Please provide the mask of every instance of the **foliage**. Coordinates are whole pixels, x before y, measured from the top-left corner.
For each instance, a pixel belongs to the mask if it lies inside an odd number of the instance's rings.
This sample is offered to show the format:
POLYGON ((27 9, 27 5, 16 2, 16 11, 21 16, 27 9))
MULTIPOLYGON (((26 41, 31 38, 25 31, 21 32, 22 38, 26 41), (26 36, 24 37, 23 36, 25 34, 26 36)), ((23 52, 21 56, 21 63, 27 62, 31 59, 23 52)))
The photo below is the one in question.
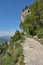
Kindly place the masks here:
POLYGON ((21 32, 17 30, 14 35, 15 36, 11 37, 11 42, 14 42, 24 40, 24 33, 23 32, 19 33, 21 32))
POLYGON ((26 7, 22 10, 24 12, 27 8, 28 10, 28 6, 24 6, 26 7))
MULTIPOLYGON (((12 36, 10 40, 10 44, 8 45, 6 42, 1 45, 0 46, 0 54, 3 55, 2 58, 2 65, 17 65, 17 63, 20 65, 25 65, 24 60, 24 58, 22 46, 21 42, 23 42, 25 38, 25 34, 28 35, 26 36, 33 35, 31 36, 37 35, 38 37, 43 39, 43 11, 42 13, 43 7, 43 0, 37 1, 39 0, 35 1, 35 3, 34 3, 30 6, 31 14, 27 15, 23 23, 21 21, 20 27, 22 28, 23 32, 21 32, 17 30, 13 36, 12 36), (25 32, 26 33, 24 33, 24 32, 25 32)), ((26 5, 25 9, 29 8, 27 7, 26 5)), ((41 41, 42 43, 43 45, 43 40, 41 41)))
POLYGON ((5 54, 6 50, 7 50, 8 46, 7 42, 6 42, 1 45, 0 46, 0 54, 5 54))
POLYGON ((43 38, 43 30, 41 29, 40 28, 37 34, 38 38, 43 38))
POLYGON ((40 41, 40 42, 43 46, 43 37, 40 41))
MULTIPOLYGON (((23 29, 24 32, 26 32, 25 35, 28 33, 28 35, 32 35, 33 36, 38 34, 36 33, 40 34, 40 32, 38 33, 39 28, 40 29, 43 29, 43 1, 41 0, 40 1, 39 0, 35 1, 35 3, 34 3, 30 6, 31 14, 27 15, 23 23, 22 21, 20 25, 21 29, 23 29)), ((42 34, 42 33, 41 32, 41 34, 42 34)))
POLYGON ((4 58, 2 63, 4 64, 2 65, 14 65, 15 63, 14 64, 14 59, 13 58, 8 56, 7 58, 4 58))
MULTIPOLYGON (((6 64, 11 65, 17 65, 15 64, 19 63, 19 58, 21 57, 22 58, 23 57, 24 59, 23 51, 21 43, 21 39, 23 38, 24 34, 22 31, 21 33, 18 31, 17 30, 12 38, 11 38, 9 46, 6 51, 8 53, 5 54, 2 62, 3 62, 2 65, 8 65, 6 64)), ((23 60, 23 62, 24 62, 24 61, 23 60)), ((23 64, 23 63, 22 62, 22 64, 23 64)))

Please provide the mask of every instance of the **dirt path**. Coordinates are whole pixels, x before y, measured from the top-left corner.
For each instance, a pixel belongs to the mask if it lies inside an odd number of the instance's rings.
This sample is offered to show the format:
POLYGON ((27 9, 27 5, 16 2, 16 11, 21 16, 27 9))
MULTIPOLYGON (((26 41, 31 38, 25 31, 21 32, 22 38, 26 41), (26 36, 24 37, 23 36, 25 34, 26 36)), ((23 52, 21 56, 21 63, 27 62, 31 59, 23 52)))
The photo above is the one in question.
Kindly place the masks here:
POLYGON ((31 38, 27 38, 24 43, 23 47, 24 53, 24 57, 26 65, 43 65, 43 46, 37 41, 31 38))

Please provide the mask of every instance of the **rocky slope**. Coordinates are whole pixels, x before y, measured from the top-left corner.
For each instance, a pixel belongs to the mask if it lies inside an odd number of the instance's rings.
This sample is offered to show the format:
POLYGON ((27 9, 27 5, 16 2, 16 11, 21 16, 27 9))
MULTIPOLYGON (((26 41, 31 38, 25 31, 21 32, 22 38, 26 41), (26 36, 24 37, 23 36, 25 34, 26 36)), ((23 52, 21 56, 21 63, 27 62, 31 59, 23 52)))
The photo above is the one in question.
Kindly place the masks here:
POLYGON ((43 46, 37 41, 32 38, 27 38, 24 43, 23 47, 24 53, 24 57, 26 65, 43 65, 43 46))

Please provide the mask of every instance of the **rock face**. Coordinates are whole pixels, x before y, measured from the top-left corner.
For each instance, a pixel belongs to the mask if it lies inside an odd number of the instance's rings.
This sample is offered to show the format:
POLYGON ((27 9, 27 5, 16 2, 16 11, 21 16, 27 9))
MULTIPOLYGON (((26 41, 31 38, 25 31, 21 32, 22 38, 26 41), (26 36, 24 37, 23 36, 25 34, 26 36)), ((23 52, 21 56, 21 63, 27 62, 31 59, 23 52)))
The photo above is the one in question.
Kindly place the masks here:
POLYGON ((26 9, 25 10, 21 12, 21 21, 23 22, 27 15, 30 14, 31 14, 30 9, 28 8, 26 9))
POLYGON ((31 38, 27 38, 24 43, 23 47, 24 53, 24 60, 26 64, 27 65, 43 65, 43 46, 37 41, 31 38))

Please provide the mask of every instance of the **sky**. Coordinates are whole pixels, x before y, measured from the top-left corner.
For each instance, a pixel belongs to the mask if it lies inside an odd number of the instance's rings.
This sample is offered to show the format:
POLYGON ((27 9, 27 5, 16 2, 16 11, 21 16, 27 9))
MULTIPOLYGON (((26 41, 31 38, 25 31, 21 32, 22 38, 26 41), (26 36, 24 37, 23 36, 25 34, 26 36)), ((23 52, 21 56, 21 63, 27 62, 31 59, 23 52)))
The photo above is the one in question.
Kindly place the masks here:
POLYGON ((30 6, 34 1, 35 0, 0 0, 0 36, 9 36, 13 35, 15 31, 20 29, 19 24, 20 26, 20 14, 22 10, 26 5, 30 6))

